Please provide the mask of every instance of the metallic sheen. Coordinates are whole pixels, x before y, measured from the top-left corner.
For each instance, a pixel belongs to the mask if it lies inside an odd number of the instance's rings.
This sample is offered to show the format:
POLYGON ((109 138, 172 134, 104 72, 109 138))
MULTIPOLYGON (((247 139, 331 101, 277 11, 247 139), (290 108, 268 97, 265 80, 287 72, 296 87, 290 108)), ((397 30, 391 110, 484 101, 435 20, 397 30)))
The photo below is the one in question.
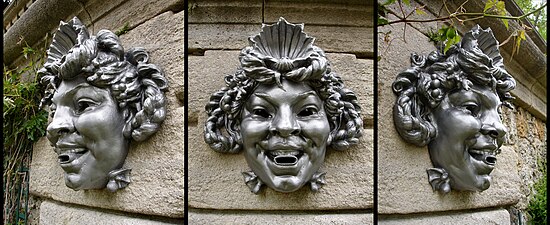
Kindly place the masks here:
POLYGON ((360 108, 355 94, 350 90, 345 88, 341 78, 333 72, 323 50, 313 45, 314 39, 303 32, 303 25, 290 24, 282 18, 274 25, 264 25, 260 33, 249 38, 250 46, 243 49, 239 57, 241 68, 235 73, 225 77, 226 87, 213 94, 205 108, 208 116, 204 129, 204 138, 213 150, 226 153, 237 153, 243 148, 245 158, 252 171, 243 173, 245 182, 253 193, 258 194, 264 184, 278 192, 294 192, 309 183, 311 191, 317 191, 325 184, 324 173, 319 170, 324 161, 327 145, 336 150, 343 150, 357 143, 362 133, 362 120, 360 116, 360 108))
POLYGON ((485 31, 477 25, 465 35, 460 43, 453 46, 444 54, 439 50, 430 53, 427 57, 415 54, 411 56, 412 67, 399 74, 392 85, 397 98, 393 113, 395 127, 403 139, 418 146, 428 145, 431 160, 434 167, 427 170, 429 181, 434 191, 447 193, 451 190, 483 191, 489 188, 491 180, 490 174, 494 168, 506 130, 500 119, 500 106, 512 107, 507 101, 514 98, 508 92, 515 88, 516 83, 512 76, 505 70, 502 58, 498 49, 498 43, 489 27, 485 31))
POLYGON ((148 53, 142 48, 135 48, 125 51, 118 38, 112 31, 100 30, 96 36, 92 36, 78 18, 74 17, 69 23, 61 22, 48 51, 48 56, 43 68, 37 73, 42 77, 41 81, 46 87, 45 95, 40 105, 50 105, 51 121, 47 128, 47 137, 57 153, 59 164, 65 172, 65 184, 74 190, 89 189, 101 189, 106 188, 113 192, 130 184, 130 169, 122 168, 126 157, 131 140, 144 141, 158 130, 166 115, 164 92, 167 88, 167 82, 161 70, 155 65, 148 63, 148 53))

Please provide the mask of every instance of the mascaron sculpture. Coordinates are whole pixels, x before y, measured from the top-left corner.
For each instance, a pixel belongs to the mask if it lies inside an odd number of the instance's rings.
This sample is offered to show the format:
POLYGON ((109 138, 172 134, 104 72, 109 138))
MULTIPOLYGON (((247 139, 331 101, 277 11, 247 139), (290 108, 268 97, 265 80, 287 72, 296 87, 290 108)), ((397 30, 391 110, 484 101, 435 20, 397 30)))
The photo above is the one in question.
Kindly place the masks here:
POLYGON ((167 81, 159 68, 148 62, 148 53, 142 48, 135 48, 125 51, 118 38, 112 31, 100 30, 96 36, 90 36, 85 26, 75 17, 69 23, 61 22, 48 51, 47 61, 39 72, 46 87, 45 95, 40 105, 50 105, 51 122, 47 128, 47 137, 58 156, 58 161, 65 173, 65 184, 74 190, 89 189, 107 189, 113 192, 128 185, 130 169, 122 168, 126 157, 131 140, 143 141, 157 131, 166 114, 164 92, 167 88, 167 81))
POLYGON ((357 143, 362 133, 362 122, 357 98, 353 92, 345 88, 341 78, 333 72, 323 50, 313 45, 314 39, 303 32, 303 24, 290 24, 281 17, 275 25, 264 25, 260 33, 249 38, 250 46, 242 49, 239 58, 241 66, 235 73, 225 77, 226 87, 213 94, 205 108, 208 114, 204 129, 204 139, 214 151, 228 153, 238 153, 242 148, 248 165, 253 171, 243 173, 245 184, 257 195, 264 184, 278 192, 294 192, 309 182, 312 191, 317 191, 325 182, 323 172, 318 171, 323 163, 327 146, 337 150, 343 150, 357 143))
POLYGON ((393 113, 395 127, 402 138, 418 146, 428 145, 429 154, 434 167, 427 170, 429 181, 434 191, 447 194, 451 190, 483 191, 489 188, 491 180, 490 174, 494 168, 506 130, 500 119, 500 109, 502 105, 512 107, 507 101, 513 98, 508 91, 515 88, 516 82, 504 67, 503 60, 498 49, 498 43, 489 27, 486 31, 476 25, 472 30, 465 34, 460 43, 453 46, 444 54, 440 51, 431 52, 427 57, 414 54, 411 55, 412 67, 399 74, 392 85, 397 98, 393 113))

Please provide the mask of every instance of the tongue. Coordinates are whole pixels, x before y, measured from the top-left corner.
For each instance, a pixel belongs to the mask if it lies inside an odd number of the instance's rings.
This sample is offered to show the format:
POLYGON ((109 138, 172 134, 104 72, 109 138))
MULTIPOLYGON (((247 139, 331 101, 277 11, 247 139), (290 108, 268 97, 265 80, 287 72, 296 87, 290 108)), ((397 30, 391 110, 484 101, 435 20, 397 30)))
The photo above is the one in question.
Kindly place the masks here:
POLYGON ((296 156, 290 155, 280 155, 275 157, 274 156, 274 160, 275 164, 285 166, 289 166, 294 165, 298 162, 298 158, 296 156))

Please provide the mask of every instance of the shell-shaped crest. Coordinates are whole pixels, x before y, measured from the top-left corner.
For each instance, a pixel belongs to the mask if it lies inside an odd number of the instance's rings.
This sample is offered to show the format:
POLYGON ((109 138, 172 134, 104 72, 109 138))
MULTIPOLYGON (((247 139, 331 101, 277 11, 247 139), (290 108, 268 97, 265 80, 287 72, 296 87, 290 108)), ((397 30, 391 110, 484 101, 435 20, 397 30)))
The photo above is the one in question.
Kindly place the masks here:
POLYGON ((86 40, 90 38, 89 34, 86 28, 76 16, 68 23, 61 21, 58 29, 53 37, 52 43, 49 48, 47 52, 47 59, 46 64, 50 64, 61 60, 69 51, 72 48, 76 45, 82 43, 86 40))
POLYGON ((469 50, 472 50, 477 47, 486 55, 492 60, 492 65, 496 67, 504 67, 502 57, 499 51, 499 45, 498 41, 494 36, 492 30, 488 28, 484 30, 478 25, 475 25, 470 31, 465 34, 461 42, 462 48, 469 50))
POLYGON ((259 34, 249 38, 250 44, 259 52, 264 55, 272 57, 276 59, 291 59, 306 58, 314 52, 313 45, 315 38, 309 36, 303 32, 304 24, 294 24, 288 23, 282 16, 277 23, 272 25, 263 25, 262 30, 259 34))

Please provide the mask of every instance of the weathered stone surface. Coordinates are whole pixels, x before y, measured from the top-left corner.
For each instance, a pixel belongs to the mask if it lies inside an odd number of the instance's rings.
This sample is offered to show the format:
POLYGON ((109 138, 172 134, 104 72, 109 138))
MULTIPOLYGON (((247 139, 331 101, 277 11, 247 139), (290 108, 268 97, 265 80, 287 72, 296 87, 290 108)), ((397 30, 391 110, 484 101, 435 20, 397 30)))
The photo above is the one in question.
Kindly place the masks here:
POLYGON ((267 1, 265 5, 265 9, 264 13, 265 17, 265 23, 275 23, 282 16, 288 21, 297 21, 294 23, 304 23, 308 25, 343 26, 351 26, 374 27, 373 19, 374 7, 371 5, 366 5, 367 1, 358 4, 345 1, 329 2, 311 2, 289 1, 267 1))
POLYGON ((162 68, 169 82, 169 90, 166 94, 167 98, 167 117, 159 131, 148 140, 144 142, 132 144, 124 167, 132 168, 131 177, 132 183, 127 187, 114 193, 103 190, 74 191, 65 186, 62 169, 58 165, 56 156, 45 137, 35 145, 31 167, 30 189, 32 194, 63 202, 115 210, 145 214, 179 218, 183 217, 184 203, 184 128, 184 109, 176 96, 179 91, 183 91, 183 12, 176 14, 167 12, 135 28, 121 37, 123 45, 127 48, 134 47, 144 47, 150 52, 150 61, 162 68))
MULTIPOLYGON (((455 210, 461 209, 491 207, 515 204, 520 198, 519 186, 521 185, 517 171, 518 156, 511 145, 503 147, 495 169, 492 173, 493 181, 491 187, 483 192, 460 192, 454 191, 445 196, 433 192, 427 178, 426 169, 432 167, 428 152, 427 147, 416 147, 403 141, 396 131, 393 124, 392 111, 396 96, 392 92, 391 85, 398 73, 411 66, 409 58, 411 53, 427 54, 435 49, 428 38, 414 29, 408 28, 406 33, 407 43, 403 42, 402 38, 395 38, 389 46, 384 41, 382 36, 379 41, 380 45, 379 51, 382 57, 379 63, 378 72, 379 103, 378 114, 378 167, 379 213, 385 214, 398 213, 410 213, 455 210)), ((379 31, 386 32, 394 26, 383 26, 379 31)), ((394 30, 394 35, 401 36, 401 30, 394 30)), ((397 25, 393 29, 401 28, 401 25, 397 25)))
POLYGON ((178 13, 166 12, 150 20, 131 30, 127 33, 119 36, 124 46, 137 46, 145 48, 149 53, 151 62, 156 64, 164 71, 169 83, 169 89, 166 94, 168 101, 169 110, 173 110, 179 107, 183 106, 184 80, 184 47, 185 43, 184 38, 184 11, 178 13))
POLYGON ((228 154, 218 153, 210 149, 203 139, 203 121, 201 120, 198 127, 189 127, 188 178, 189 185, 188 189, 189 207, 194 208, 219 209, 273 210, 352 209, 361 209, 372 208, 373 202, 373 132, 370 128, 366 130, 358 145, 345 151, 337 151, 328 149, 324 164, 320 169, 326 173, 327 184, 322 187, 318 193, 312 193, 307 185, 294 193, 280 193, 267 188, 258 195, 252 194, 245 184, 241 172, 250 171, 242 153, 236 154, 228 154))
MULTIPOLYGON (((130 0, 122 1, 120 0, 104 2, 105 1, 89 1, 84 8, 86 10, 77 15, 84 20, 87 26, 91 28, 95 33, 102 29, 107 29, 114 32, 122 28, 127 22, 131 29, 160 14, 169 11, 181 11, 185 8, 183 0, 154 1, 150 0, 145 1, 141 0, 130 0)), ((183 24, 183 19, 180 23, 183 24)))
POLYGON ((182 224, 184 223, 173 220, 158 221, 125 215, 115 214, 102 211, 97 211, 87 207, 78 207, 70 206, 48 201, 43 201, 40 207, 40 224, 80 224, 84 225, 87 224, 94 225, 98 224, 121 225, 133 225, 137 224, 142 225, 155 225, 178 224, 182 224))
MULTIPOLYGON (((260 32, 261 23, 255 24, 193 24, 189 23, 188 46, 191 53, 198 51, 203 51, 212 49, 217 50, 221 49, 228 50, 240 50, 248 45, 248 37, 255 35, 260 32)), ((369 27, 353 27, 327 26, 309 25, 305 23, 304 30, 307 34, 316 38, 315 44, 327 52, 331 52, 350 53, 355 54, 359 57, 369 57, 373 55, 373 28, 369 27)), ((303 23, 300 21, 287 20, 292 23, 303 23)))
POLYGON ((510 216, 507 210, 501 209, 496 210, 476 212, 463 212, 459 213, 451 212, 440 213, 433 215, 409 215, 389 216, 379 215, 379 219, 378 224, 383 225, 415 225, 419 224, 428 225, 452 225, 459 224, 468 225, 491 224, 510 224, 510 216))
POLYGON ((316 213, 306 214, 290 212, 280 213, 253 213, 247 214, 246 212, 232 213, 217 211, 203 211, 191 210, 189 213, 189 224, 209 224, 213 225, 222 224, 245 224, 249 225, 258 224, 281 224, 296 225, 309 224, 313 225, 318 224, 327 224, 366 225, 373 224, 373 217, 372 213, 360 213, 346 214, 342 213, 334 214, 324 212, 322 213, 316 213))
POLYGON ((202 0, 200 1, 192 1, 188 2, 190 10, 189 9, 188 23, 234 23, 247 24, 254 23, 258 24, 262 22, 262 0, 247 1, 235 0, 228 0, 224 1, 216 0, 202 0))
MULTIPOLYGON (((240 51, 207 51, 204 56, 189 56, 188 60, 189 66, 189 95, 189 122, 196 123, 199 116, 205 114, 204 107, 210 98, 211 94, 226 86, 223 79, 225 75, 234 73, 239 65, 238 56, 240 51)), ((346 54, 327 53, 327 57, 330 61, 334 72, 341 76, 346 86, 355 92, 358 97, 362 110, 362 114, 366 124, 373 120, 373 98, 374 94, 373 87, 373 67, 372 60, 364 59, 357 59, 354 55, 346 54)))
MULTIPOLYGON (((47 33, 58 27, 60 20, 66 20, 67 17, 73 13, 79 12, 82 8, 81 3, 75 0, 68 0, 64 1, 56 0, 38 0, 33 3, 13 24, 3 36, 3 64, 7 66, 20 57, 25 43, 31 46, 43 39, 47 33), (22 38, 26 42, 20 42, 22 38)), ((12 19, 16 19, 15 15, 12 19)))

